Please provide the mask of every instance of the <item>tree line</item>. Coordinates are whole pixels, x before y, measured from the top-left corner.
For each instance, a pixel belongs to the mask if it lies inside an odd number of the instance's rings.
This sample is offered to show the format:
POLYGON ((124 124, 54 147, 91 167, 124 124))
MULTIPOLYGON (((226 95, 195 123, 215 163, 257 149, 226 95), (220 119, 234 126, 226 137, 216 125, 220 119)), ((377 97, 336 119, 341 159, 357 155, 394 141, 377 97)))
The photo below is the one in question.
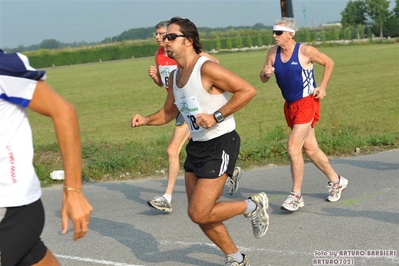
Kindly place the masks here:
MULTIPOLYGON (((345 8, 341 13, 341 23, 342 27, 323 27, 301 28, 296 35, 297 41, 308 42, 346 39, 344 40, 359 39, 366 37, 371 38, 372 35, 382 37, 399 37, 399 0, 395 0, 396 4, 392 11, 388 10, 390 1, 386 0, 349 0, 345 8)), ((261 23, 258 23, 252 26, 228 27, 211 28, 207 27, 199 27, 198 30, 202 41, 206 43, 205 48, 218 50, 224 48, 229 49, 233 48, 250 47, 254 45, 260 46, 273 44, 273 37, 271 33, 272 26, 267 26, 261 23)), ((102 41, 89 43, 83 42, 63 43, 54 39, 48 39, 44 40, 39 44, 27 46, 20 45, 16 48, 3 48, 8 52, 19 52, 32 51, 46 49, 50 50, 66 48, 78 48, 120 43, 121 42, 140 40, 144 42, 154 42, 153 35, 154 27, 149 27, 145 28, 138 28, 127 30, 116 36, 112 37, 106 37, 102 41)))

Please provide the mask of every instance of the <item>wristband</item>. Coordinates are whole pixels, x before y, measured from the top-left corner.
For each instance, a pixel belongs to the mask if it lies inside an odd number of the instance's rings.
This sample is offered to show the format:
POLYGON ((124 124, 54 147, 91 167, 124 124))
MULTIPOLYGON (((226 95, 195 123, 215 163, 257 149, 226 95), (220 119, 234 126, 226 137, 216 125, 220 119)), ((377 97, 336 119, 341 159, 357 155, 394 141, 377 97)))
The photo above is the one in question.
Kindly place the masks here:
POLYGON ((80 189, 81 190, 73 188, 72 188, 64 185, 64 189, 70 191, 78 193, 81 193, 82 190, 80 189))
POLYGON ((270 79, 270 76, 267 76, 265 72, 263 74, 264 78, 269 79, 270 79))

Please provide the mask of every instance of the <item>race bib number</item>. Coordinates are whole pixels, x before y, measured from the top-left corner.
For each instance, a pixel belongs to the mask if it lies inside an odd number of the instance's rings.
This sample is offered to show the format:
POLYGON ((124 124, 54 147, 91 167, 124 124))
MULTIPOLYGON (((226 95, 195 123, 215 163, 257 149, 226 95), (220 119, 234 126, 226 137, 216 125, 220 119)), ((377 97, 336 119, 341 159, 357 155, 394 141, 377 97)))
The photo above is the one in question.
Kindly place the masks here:
POLYGON ((192 97, 186 98, 185 98, 175 103, 178 108, 183 116, 189 127, 191 132, 199 132, 204 130, 204 128, 196 124, 196 115, 202 112, 195 96, 192 97))
POLYGON ((178 67, 176 66, 161 66, 160 64, 159 68, 159 72, 163 83, 166 88, 168 88, 168 82, 169 76, 172 71, 178 67))

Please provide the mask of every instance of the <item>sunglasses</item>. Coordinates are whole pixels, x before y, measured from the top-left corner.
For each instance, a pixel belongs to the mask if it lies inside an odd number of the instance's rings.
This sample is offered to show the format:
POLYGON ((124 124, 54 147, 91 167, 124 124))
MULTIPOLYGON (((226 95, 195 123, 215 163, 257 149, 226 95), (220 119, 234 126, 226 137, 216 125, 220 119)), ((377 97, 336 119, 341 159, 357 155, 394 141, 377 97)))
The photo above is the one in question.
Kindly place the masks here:
POLYGON ((172 34, 167 34, 163 36, 163 40, 164 42, 167 38, 169 41, 173 41, 178 37, 187 37, 183 34, 179 34, 171 33, 172 34))
POLYGON ((279 36, 283 34, 285 32, 283 31, 273 31, 273 35, 274 34, 277 36, 279 36))

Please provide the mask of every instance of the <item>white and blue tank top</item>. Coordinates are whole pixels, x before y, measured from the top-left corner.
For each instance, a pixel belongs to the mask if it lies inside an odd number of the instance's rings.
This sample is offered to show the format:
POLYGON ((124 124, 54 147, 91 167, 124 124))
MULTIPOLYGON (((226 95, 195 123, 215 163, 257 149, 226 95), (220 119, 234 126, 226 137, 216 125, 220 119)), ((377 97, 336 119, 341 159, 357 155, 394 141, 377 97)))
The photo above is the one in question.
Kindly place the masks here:
POLYGON ((300 43, 296 43, 293 54, 290 59, 286 63, 282 62, 281 57, 281 47, 277 48, 276 56, 274 65, 276 81, 279 87, 286 102, 291 103, 313 94, 316 84, 314 76, 314 69, 312 64, 310 68, 306 70, 300 64, 298 55, 299 51, 300 43))

